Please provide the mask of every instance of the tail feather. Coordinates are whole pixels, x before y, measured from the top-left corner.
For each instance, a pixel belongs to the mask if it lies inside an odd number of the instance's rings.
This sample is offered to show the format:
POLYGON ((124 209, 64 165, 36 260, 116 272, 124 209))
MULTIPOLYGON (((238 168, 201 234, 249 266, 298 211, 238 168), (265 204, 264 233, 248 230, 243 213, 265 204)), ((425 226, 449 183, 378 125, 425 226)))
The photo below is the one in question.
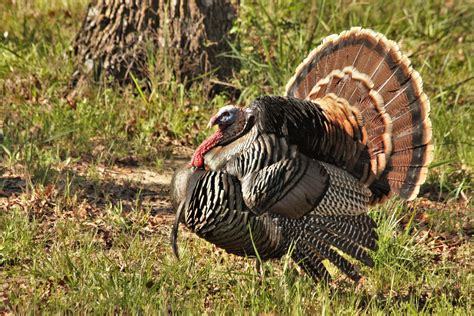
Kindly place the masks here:
POLYGON ((286 87, 287 95, 303 99, 311 99, 318 103, 330 96, 344 99, 361 114, 363 128, 367 136, 364 143, 367 147, 369 159, 360 159, 353 167, 352 173, 369 186, 374 196, 372 203, 384 200, 393 192, 408 200, 415 197, 426 178, 427 168, 432 159, 430 108, 428 98, 423 92, 420 75, 412 67, 408 58, 401 53, 397 44, 385 38, 382 34, 359 28, 354 28, 339 35, 332 35, 326 38, 321 45, 312 52, 297 69, 295 74, 286 87))
POLYGON ((321 223, 309 222, 311 226, 320 228, 323 227, 327 230, 341 237, 359 245, 365 248, 372 250, 376 250, 377 246, 376 242, 378 238, 378 236, 375 230, 375 226, 369 229, 366 229, 349 224, 351 223, 339 222, 331 222, 321 223))
POLYGON ((366 232, 373 231, 377 227, 375 222, 371 218, 365 214, 362 214, 357 216, 345 215, 326 217, 319 217, 320 220, 322 220, 333 223, 347 224, 362 231, 368 231, 366 232))
POLYGON ((329 281, 331 278, 326 268, 322 262, 323 258, 319 257, 319 255, 311 251, 306 253, 299 248, 295 248, 292 254, 292 259, 307 273, 315 280, 320 280, 329 281))
POLYGON ((312 236, 323 242, 328 246, 332 246, 342 251, 350 256, 371 267, 375 264, 374 263, 370 256, 363 248, 359 247, 356 243, 351 240, 335 234, 330 231, 322 229, 314 228, 311 232, 312 236))
POLYGON ((375 264, 366 249, 377 249, 377 235, 375 231, 376 224, 366 214, 355 216, 319 216, 309 215, 302 219, 297 219, 279 218, 279 222, 289 240, 297 241, 293 257, 303 269, 316 278, 320 278, 322 265, 321 261, 326 259, 347 275, 353 280, 358 281, 360 277, 356 267, 339 253, 336 251, 340 251, 361 262, 371 267, 375 264), (298 261, 304 258, 301 262, 298 261))
POLYGON ((312 251, 317 253, 324 258, 328 260, 333 264, 340 270, 356 282, 360 281, 361 275, 357 272, 357 268, 350 262, 346 259, 340 255, 334 250, 324 243, 314 238, 309 238, 301 241, 300 243, 304 250, 306 249, 305 253, 309 253, 312 251))

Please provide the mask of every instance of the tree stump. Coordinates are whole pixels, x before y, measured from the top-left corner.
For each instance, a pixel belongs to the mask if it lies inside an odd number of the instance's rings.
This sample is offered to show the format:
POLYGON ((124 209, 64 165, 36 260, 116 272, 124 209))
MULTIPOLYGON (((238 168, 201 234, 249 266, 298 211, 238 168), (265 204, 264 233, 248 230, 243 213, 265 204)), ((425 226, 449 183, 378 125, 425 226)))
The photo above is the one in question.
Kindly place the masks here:
POLYGON ((151 74, 149 64, 151 55, 154 59, 166 58, 170 60, 176 79, 181 82, 212 72, 219 79, 225 81, 238 65, 237 60, 222 56, 222 53, 229 52, 229 33, 238 10, 239 0, 93 0, 88 7, 86 16, 73 44, 73 50, 75 57, 75 70, 72 76, 68 100, 74 97, 84 84, 91 79, 97 82, 111 78, 122 85, 129 83, 135 78, 140 79, 149 79, 151 74))

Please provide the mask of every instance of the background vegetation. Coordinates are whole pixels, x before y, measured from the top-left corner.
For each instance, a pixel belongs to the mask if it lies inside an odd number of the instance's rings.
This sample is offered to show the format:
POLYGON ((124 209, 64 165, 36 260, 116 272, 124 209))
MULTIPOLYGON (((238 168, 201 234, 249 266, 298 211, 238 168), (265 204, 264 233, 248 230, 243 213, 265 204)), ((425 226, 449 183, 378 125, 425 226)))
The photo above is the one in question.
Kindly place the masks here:
POLYGON ((410 313, 469 314, 474 300, 474 246, 472 242, 474 211, 472 202, 474 151, 474 4, 470 1, 315 1, 259 0, 241 1, 240 16, 233 30, 239 41, 229 54, 241 61, 242 69, 228 80, 240 92, 238 96, 222 94, 213 96, 196 80, 189 90, 173 79, 169 57, 154 51, 152 91, 148 94, 133 86, 119 91, 113 87, 92 87, 73 109, 64 98, 72 68, 70 44, 80 25, 88 0, 3 0, 0 6, 0 312, 44 312, 81 310, 99 312, 220 312, 349 314, 360 313, 410 313), (229 102, 245 105, 260 94, 282 94, 286 83, 299 63, 327 35, 340 32, 353 26, 371 28, 398 42, 424 80, 425 90, 431 100, 435 153, 428 180, 419 199, 411 203, 403 203, 395 199, 370 212, 379 225, 380 250, 374 253, 375 269, 361 268, 366 280, 356 287, 334 270, 334 281, 327 285, 317 284, 297 271, 288 259, 265 263, 263 277, 256 272, 253 261, 228 255, 183 230, 180 243, 183 258, 177 262, 169 248, 170 216, 164 214, 169 207, 165 182, 160 177, 168 177, 173 162, 184 156, 206 136, 205 122, 217 108, 229 102))

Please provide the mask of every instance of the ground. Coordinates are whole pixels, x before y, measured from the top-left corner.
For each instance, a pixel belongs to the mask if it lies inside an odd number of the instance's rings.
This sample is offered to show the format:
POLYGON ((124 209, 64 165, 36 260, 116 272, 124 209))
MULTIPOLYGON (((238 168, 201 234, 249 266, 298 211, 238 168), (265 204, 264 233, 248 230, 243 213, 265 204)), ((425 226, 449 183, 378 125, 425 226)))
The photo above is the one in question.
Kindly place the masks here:
POLYGON ((337 314, 471 314, 474 297, 473 199, 474 129, 474 37, 474 6, 468 1, 404 1, 388 4, 384 1, 352 2, 301 1, 297 4, 275 0, 250 1, 242 5, 234 31, 240 43, 231 54, 242 62, 242 69, 228 80, 237 93, 211 94, 198 82, 188 85, 176 82, 169 67, 157 68, 150 92, 141 91, 139 85, 118 89, 111 84, 90 86, 72 107, 65 97, 72 68, 71 42, 82 21, 87 1, 7 1, 0 3, 0 118, 0 314, 52 313, 77 311, 99 313, 168 313, 337 314), (395 198, 369 211, 378 225, 379 250, 373 253, 375 268, 361 267, 363 282, 355 285, 332 267, 333 281, 327 284, 315 283, 295 267, 289 258, 262 263, 263 274, 256 271, 254 259, 231 256, 200 239, 181 226, 179 235, 180 261, 174 257, 168 242, 174 215, 169 202, 169 183, 173 170, 187 162, 194 148, 207 136, 206 121, 217 108, 228 103, 245 105, 260 94, 282 94, 285 83, 304 56, 326 36, 357 25, 373 28, 398 42, 420 72, 431 103, 435 152, 428 179, 416 201, 404 202, 395 198))

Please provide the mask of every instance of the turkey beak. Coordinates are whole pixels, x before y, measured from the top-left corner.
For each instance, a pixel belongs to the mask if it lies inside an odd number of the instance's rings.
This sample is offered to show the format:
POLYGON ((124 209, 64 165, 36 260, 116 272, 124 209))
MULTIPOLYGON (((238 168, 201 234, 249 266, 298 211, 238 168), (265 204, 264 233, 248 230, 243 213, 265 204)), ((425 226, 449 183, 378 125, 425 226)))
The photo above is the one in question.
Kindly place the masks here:
POLYGON ((211 128, 212 126, 217 124, 217 115, 213 116, 212 116, 208 123, 207 128, 211 128))

